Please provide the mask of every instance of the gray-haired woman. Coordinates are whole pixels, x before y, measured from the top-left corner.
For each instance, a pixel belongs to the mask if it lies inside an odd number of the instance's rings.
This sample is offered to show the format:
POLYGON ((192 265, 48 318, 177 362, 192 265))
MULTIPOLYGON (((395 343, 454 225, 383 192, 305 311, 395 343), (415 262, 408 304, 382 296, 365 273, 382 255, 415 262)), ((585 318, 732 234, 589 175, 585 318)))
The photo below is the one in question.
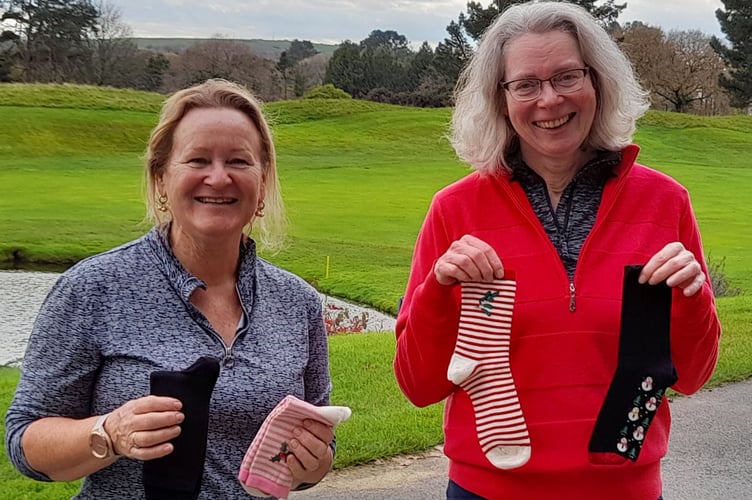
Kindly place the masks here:
POLYGON ((457 154, 477 171, 435 194, 417 241, 405 297, 398 317, 395 371, 401 389, 415 405, 424 406, 445 400, 444 450, 450 460, 447 499, 655 499, 661 496, 660 462, 667 450, 670 419, 668 404, 659 404, 667 386, 684 393, 696 392, 709 378, 717 361, 720 330, 698 230, 687 191, 673 179, 636 162, 639 148, 631 143, 636 121, 649 106, 626 58, 588 11, 564 2, 531 2, 512 6, 502 13, 485 33, 458 86, 451 136, 457 154))

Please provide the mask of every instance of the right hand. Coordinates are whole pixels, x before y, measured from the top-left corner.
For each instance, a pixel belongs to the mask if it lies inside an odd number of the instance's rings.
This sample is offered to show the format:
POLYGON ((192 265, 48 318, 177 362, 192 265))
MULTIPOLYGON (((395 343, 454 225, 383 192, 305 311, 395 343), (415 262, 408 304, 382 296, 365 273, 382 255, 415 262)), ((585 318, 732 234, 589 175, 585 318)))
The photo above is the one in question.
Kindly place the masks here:
POLYGON ((129 401, 113 411, 105 421, 105 429, 112 440, 115 452, 120 455, 139 460, 151 460, 165 456, 172 452, 174 447, 169 441, 175 439, 181 432, 180 424, 184 421, 184 415, 181 411, 182 403, 176 398, 156 396, 151 395, 129 401))
POLYGON ((504 277, 504 269, 502 263, 495 250, 487 243, 474 236, 466 234, 451 244, 449 248, 436 262, 434 266, 434 274, 439 283, 447 286, 462 282, 474 281, 487 282, 504 277))

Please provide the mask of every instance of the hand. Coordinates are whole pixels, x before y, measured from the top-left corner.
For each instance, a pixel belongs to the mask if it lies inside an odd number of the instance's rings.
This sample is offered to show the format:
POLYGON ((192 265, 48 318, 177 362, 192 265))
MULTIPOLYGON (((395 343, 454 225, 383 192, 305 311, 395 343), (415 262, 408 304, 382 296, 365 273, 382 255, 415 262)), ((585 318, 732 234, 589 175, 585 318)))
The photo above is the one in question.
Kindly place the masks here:
POLYGON ((471 235, 465 235, 461 238, 453 242, 448 249, 437 261, 434 267, 434 273, 438 282, 443 285, 452 285, 458 282, 476 281, 489 282, 496 278, 504 278, 504 269, 501 261, 494 249, 487 243, 471 235))
POLYGON ((651 258, 642 270, 638 279, 639 283, 648 283, 652 285, 659 283, 664 280, 669 287, 679 287, 688 298, 700 291, 707 277, 693 253, 688 250, 679 242, 673 242, 668 244, 651 258))
POLYGON ((181 413, 182 403, 177 399, 168 397, 152 396, 148 396, 129 401, 112 412, 105 422, 105 428, 112 440, 115 452, 120 455, 139 460, 151 460, 165 456, 172 452, 174 447, 169 441, 177 437, 181 431, 179 424, 183 422, 185 416, 181 413))
POLYGON ((333 459, 332 451, 329 444, 334 438, 333 427, 311 419, 304 419, 302 427, 298 427, 293 430, 294 438, 288 443, 292 454, 287 457, 286 462, 291 472, 293 480, 293 489, 302 483, 317 483, 327 474, 331 467, 333 459))

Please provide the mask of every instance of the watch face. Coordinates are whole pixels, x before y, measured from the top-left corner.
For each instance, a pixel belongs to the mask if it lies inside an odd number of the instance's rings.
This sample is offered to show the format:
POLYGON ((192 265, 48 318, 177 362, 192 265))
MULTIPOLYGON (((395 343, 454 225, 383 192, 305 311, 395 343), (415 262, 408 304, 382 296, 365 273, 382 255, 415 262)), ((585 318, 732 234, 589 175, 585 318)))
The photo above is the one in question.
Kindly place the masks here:
POLYGON ((92 454, 97 458, 103 458, 107 457, 109 453, 109 449, 108 444, 105 437, 98 434, 92 434, 90 441, 92 454))

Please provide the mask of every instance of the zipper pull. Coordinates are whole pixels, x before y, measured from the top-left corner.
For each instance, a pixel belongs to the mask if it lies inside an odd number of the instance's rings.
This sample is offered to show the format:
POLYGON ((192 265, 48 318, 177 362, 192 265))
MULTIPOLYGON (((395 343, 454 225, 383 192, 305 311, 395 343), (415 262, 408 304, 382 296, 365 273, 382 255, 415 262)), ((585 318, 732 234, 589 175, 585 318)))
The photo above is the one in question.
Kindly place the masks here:
POLYGON ((569 286, 570 298, 569 308, 570 312, 575 312, 576 308, 575 297, 575 287, 574 282, 570 282, 569 286))
POLYGON ((226 347, 225 356, 222 361, 223 366, 228 369, 233 367, 234 365, 234 358, 230 349, 226 347))

